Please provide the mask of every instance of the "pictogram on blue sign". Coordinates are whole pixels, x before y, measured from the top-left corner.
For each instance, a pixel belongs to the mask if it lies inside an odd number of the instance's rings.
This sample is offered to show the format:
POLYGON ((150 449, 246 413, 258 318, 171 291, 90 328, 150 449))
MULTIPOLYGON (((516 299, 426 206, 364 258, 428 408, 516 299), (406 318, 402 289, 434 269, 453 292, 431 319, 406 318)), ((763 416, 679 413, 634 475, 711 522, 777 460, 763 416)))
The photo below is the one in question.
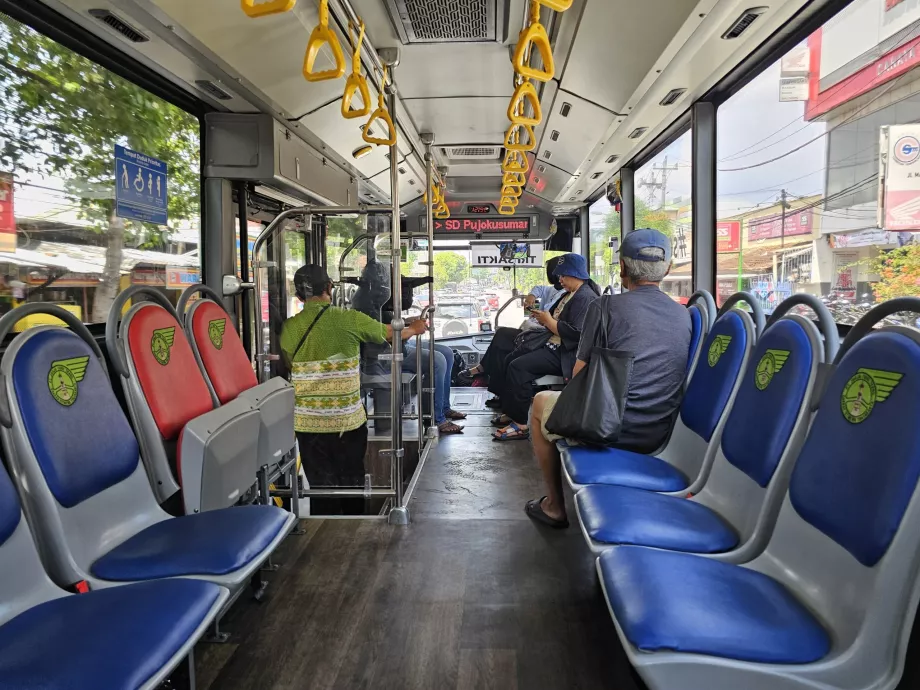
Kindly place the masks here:
POLYGON ((117 217, 163 225, 167 225, 167 166, 165 162, 116 144, 115 151, 116 213, 117 217))

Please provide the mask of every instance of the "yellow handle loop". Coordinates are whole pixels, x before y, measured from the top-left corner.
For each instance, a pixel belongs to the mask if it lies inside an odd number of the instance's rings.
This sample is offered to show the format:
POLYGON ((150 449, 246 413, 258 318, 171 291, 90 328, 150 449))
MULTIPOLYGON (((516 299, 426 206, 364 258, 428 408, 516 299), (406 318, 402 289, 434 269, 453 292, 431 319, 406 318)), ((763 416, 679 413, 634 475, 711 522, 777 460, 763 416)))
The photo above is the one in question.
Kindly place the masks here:
MULTIPOLYGON (((361 48, 365 33, 365 25, 362 20, 359 25, 359 32, 357 40, 354 44, 354 50, 352 58, 352 72, 346 80, 345 89, 341 105, 341 115, 347 119, 353 119, 366 116, 370 113, 371 99, 366 78, 361 73, 361 48), (362 105, 360 109, 350 107, 355 94, 360 94, 362 105)), ((349 37, 351 41, 353 25, 349 21, 349 37)))
POLYGON ((297 0, 273 0, 256 4, 255 0, 241 0, 241 6, 245 14, 252 18, 256 18, 273 14, 288 12, 295 6, 297 0))
POLYGON ((517 205, 517 200, 510 197, 502 197, 499 204, 498 213, 502 215, 512 215, 515 213, 517 205))
POLYGON ((529 168, 529 163, 526 156, 523 152, 508 150, 505 155, 501 168, 503 173, 510 172, 515 172, 526 173, 529 168))
POLYGON ((443 220, 450 218, 450 212, 445 201, 442 200, 437 209, 433 213, 434 217, 438 219, 443 220))
POLYGON ((504 198, 512 198, 519 199, 523 192, 523 186, 507 185, 503 185, 501 192, 501 196, 504 198))
POLYGON ((539 125, 542 120, 542 113, 540 101, 535 88, 530 81, 524 80, 516 88, 508 107, 507 116, 512 124, 530 125, 534 126, 539 125), (526 116, 527 109, 525 104, 529 103, 533 112, 533 117, 526 116))
POLYGON ((526 177, 524 173, 520 172, 507 172, 503 174, 502 185, 505 186, 511 185, 517 187, 522 187, 526 185, 526 177))
POLYGON ((546 30, 539 21, 539 3, 533 1, 531 5, 531 24, 521 32, 513 57, 514 70, 523 77, 544 82, 551 80, 554 76, 555 68, 552 50, 546 30), (531 67, 528 63, 533 46, 539 50, 543 66, 542 71, 531 67))
POLYGON ((345 71, 345 58, 340 44, 336 35, 330 30, 328 25, 329 19, 328 0, 320 0, 319 11, 319 22, 310 35, 306 51, 303 67, 303 74, 305 79, 310 82, 316 82, 335 79, 342 77, 345 71), (333 54, 335 65, 334 69, 318 72, 313 71, 316 60, 322 47, 327 42, 333 54))
POLYGON ((388 79, 387 67, 384 64, 382 75, 380 90, 378 94, 378 107, 373 113, 363 129, 362 137, 365 142, 381 146, 395 146, 397 139, 396 129, 390 114, 386 108, 383 92, 388 79), (372 124, 379 119, 386 125, 387 130, 387 134, 386 138, 375 137, 369 134, 372 124))
POLYGON ((505 146, 506 150, 524 152, 533 150, 536 146, 536 141, 533 126, 526 124, 511 124, 505 135, 505 146), (521 131, 527 132, 528 137, 526 143, 521 143, 520 138, 521 131))
POLYGON ((539 0, 540 4, 547 6, 557 12, 563 12, 571 8, 574 0, 539 0))

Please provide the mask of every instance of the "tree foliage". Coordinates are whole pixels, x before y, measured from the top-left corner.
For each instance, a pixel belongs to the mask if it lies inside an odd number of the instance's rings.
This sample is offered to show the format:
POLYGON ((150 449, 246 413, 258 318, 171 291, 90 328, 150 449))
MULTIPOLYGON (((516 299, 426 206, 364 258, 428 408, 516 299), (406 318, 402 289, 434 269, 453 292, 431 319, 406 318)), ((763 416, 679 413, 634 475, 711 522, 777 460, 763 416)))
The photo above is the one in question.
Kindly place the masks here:
POLYGON ((469 274, 469 262, 460 253, 449 251, 437 251, 435 254, 433 276, 434 274, 435 285, 437 289, 443 289, 447 283, 459 283, 467 279, 469 274))
POLYGON ((170 223, 199 216, 199 123, 196 118, 14 20, 0 16, 0 128, 5 134, 0 147, 0 165, 21 174, 35 173, 63 177, 66 190, 74 196, 81 217, 92 222, 96 231, 107 234, 107 254, 102 286, 96 290, 93 320, 103 320, 118 289, 122 249, 125 239, 142 248, 164 245, 163 228, 149 223, 123 222, 114 217, 114 147, 116 143, 165 161, 168 166, 168 211, 170 223))
POLYGON ((883 301, 897 297, 912 296, 920 296, 920 245, 911 244, 886 252, 880 253, 872 263, 871 270, 879 275, 879 281, 873 284, 873 290, 877 301, 883 301))

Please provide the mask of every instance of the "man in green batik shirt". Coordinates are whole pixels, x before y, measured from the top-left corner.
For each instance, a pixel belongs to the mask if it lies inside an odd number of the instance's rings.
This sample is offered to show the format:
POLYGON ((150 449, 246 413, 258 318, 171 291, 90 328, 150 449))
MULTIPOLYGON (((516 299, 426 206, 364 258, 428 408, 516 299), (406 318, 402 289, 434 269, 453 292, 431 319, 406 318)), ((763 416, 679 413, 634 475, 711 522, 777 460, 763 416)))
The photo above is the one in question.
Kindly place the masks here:
MULTIPOLYGON (((279 342, 295 389, 295 425, 302 462, 310 487, 331 486, 363 486, 365 453, 367 444, 367 418, 360 394, 360 346, 365 342, 381 343, 392 338, 392 328, 359 312, 331 306, 332 283, 324 268, 309 264, 299 268, 294 277, 295 294, 304 304, 303 311, 284 322, 279 342)), ((403 340, 426 332, 426 321, 418 320, 407 325, 401 334, 403 340)))

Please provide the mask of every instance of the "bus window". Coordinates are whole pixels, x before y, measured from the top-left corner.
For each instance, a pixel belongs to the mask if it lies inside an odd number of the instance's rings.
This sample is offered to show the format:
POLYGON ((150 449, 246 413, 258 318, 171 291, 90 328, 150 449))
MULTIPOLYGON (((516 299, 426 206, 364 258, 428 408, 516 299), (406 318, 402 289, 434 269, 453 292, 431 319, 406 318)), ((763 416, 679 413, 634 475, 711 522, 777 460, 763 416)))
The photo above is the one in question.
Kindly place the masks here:
POLYGON ((5 135, 0 154, 0 312, 28 301, 54 302, 76 314, 85 322, 103 322, 117 294, 132 284, 159 288, 174 304, 186 286, 199 282, 199 190, 200 120, 7 16, 0 13, 0 83, 3 105, 0 109, 0 129, 5 135), (116 181, 116 157, 121 163, 116 181))

